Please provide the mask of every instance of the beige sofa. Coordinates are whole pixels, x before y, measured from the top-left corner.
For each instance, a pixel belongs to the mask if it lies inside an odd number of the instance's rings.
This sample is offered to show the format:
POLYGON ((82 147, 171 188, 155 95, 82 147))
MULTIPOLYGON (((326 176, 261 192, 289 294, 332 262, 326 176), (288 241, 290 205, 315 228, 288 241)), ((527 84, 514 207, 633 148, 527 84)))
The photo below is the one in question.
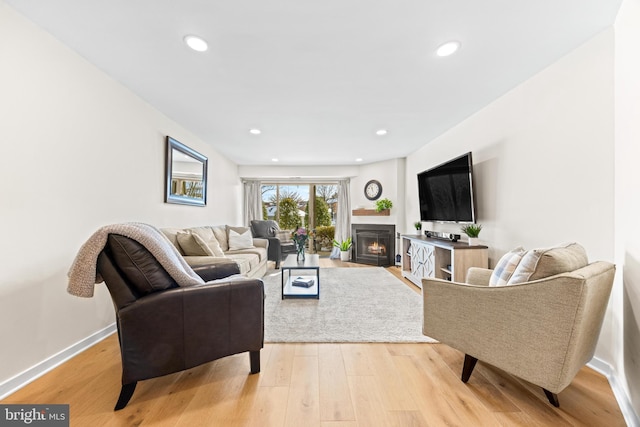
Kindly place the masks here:
POLYGON ((205 226, 186 228, 162 228, 161 230, 169 239, 183 256, 189 265, 195 268, 201 266, 216 264, 226 264, 233 263, 237 264, 240 273, 251 278, 261 278, 267 272, 267 256, 269 243, 267 239, 253 238, 249 227, 236 227, 225 225, 205 226))

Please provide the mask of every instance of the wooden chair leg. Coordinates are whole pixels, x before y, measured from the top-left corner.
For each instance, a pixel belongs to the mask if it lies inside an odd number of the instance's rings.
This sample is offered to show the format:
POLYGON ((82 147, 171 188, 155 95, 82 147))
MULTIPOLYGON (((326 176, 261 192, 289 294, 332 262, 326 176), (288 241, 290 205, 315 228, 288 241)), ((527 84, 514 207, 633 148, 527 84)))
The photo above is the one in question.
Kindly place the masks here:
POLYGON ((257 351, 251 351, 249 352, 250 358, 250 373, 252 374, 259 373, 260 371, 260 352, 259 350, 257 351))
POLYGON ((124 384, 122 387, 120 395, 114 409, 116 411, 123 409, 127 405, 133 394, 136 388, 137 382, 132 382, 134 383, 124 384))
POLYGON ((478 359, 475 358, 465 353, 465 357, 464 361, 462 374, 461 379, 463 383, 467 383, 471 375, 478 360, 478 359))
POLYGON ((551 392, 544 388, 543 389, 543 390, 547 398, 551 404, 555 407, 559 407, 559 402, 557 394, 551 392))

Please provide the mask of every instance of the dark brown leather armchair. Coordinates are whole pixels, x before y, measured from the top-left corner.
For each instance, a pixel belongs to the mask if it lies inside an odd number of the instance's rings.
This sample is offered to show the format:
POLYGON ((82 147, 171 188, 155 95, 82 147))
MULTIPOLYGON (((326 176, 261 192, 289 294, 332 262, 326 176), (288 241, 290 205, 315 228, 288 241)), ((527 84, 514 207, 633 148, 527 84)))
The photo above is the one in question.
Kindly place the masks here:
MULTIPOLYGON (((184 370, 227 356, 243 352, 250 352, 250 370, 252 374, 260 371, 260 350, 263 346, 264 324, 264 288, 262 280, 237 278, 188 287, 180 287, 144 246, 136 241, 117 234, 110 234, 105 247, 98 257, 98 271, 106 283, 114 303, 122 361, 122 389, 114 410, 124 409, 132 395, 138 381, 157 377, 184 370)), ((221 274, 229 274, 228 269, 222 269, 221 274)), ((212 279, 212 272, 208 270, 208 278, 212 279)))

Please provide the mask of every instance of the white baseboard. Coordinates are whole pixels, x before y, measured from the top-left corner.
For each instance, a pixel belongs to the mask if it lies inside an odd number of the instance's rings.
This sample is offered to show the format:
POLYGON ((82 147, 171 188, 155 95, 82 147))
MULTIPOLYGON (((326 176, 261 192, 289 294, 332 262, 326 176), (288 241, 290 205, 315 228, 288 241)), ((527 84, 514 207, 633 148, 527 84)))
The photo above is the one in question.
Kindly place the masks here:
POLYGON ((609 364, 595 357, 586 365, 605 376, 608 380, 626 423, 630 427, 640 427, 640 419, 635 412, 627 394, 620 381, 609 364))
POLYGON ((63 350, 0 384, 0 401, 8 396, 76 355, 99 342, 116 331, 116 324, 114 323, 63 350))

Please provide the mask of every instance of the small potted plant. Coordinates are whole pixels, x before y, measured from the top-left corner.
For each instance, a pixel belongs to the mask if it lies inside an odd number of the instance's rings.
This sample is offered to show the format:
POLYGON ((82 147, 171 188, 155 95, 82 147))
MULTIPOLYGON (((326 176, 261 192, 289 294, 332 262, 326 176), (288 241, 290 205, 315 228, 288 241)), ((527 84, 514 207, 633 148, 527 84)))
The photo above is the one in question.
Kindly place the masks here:
POLYGON ((334 246, 340 249, 340 257, 341 261, 349 261, 350 255, 350 251, 352 244, 352 238, 350 237, 340 242, 334 239, 333 242, 333 246, 334 246))
POLYGON ((469 245, 474 245, 478 244, 479 239, 478 238, 479 234, 482 229, 482 225, 478 224, 469 224, 461 227, 461 231, 467 235, 469 239, 469 245))
POLYGON ((422 222, 414 222, 414 226, 416 230, 416 231, 420 231, 422 227, 422 222))
POLYGON ((381 212, 387 209, 391 209, 393 207, 393 203, 388 199, 387 198, 376 201, 376 212, 381 212))

